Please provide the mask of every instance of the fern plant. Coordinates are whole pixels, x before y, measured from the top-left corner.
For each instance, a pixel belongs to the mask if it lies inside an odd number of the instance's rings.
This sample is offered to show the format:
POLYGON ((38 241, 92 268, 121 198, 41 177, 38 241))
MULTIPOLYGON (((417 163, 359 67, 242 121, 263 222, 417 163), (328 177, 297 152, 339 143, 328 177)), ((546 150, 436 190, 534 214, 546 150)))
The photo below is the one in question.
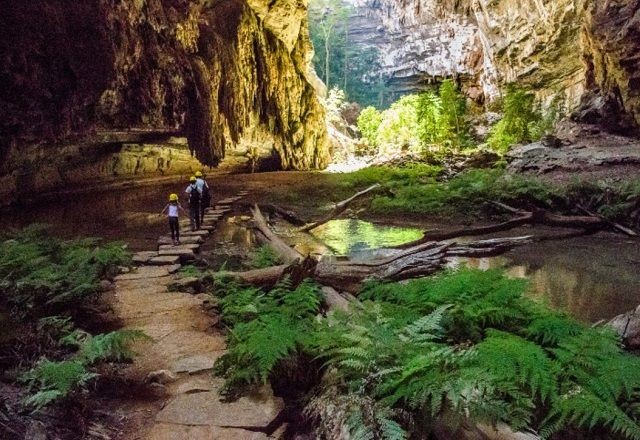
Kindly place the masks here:
POLYGON ((229 283, 224 289, 219 286, 218 293, 225 295, 220 301, 225 322, 233 326, 229 333, 228 343, 228 352, 216 362, 215 372, 226 377, 226 390, 230 392, 242 385, 253 383, 264 383, 281 361, 297 352, 307 334, 313 317, 318 312, 321 301, 319 289, 311 282, 304 282, 294 290, 288 289, 289 283, 286 279, 268 292, 253 288, 245 288, 229 283))
POLYGON ((21 376, 21 380, 29 385, 29 388, 38 390, 33 395, 26 399, 26 404, 39 409, 57 400, 67 397, 74 391, 82 388, 97 375, 89 370, 89 367, 99 361, 114 360, 118 361, 128 359, 132 354, 130 346, 134 341, 147 338, 141 331, 122 330, 94 336, 84 343, 80 349, 71 359, 60 361, 51 361, 47 359, 43 359, 34 367, 21 376))
POLYGON ((249 266, 256 269, 269 267, 275 265, 280 264, 281 260, 274 250, 268 245, 262 245, 250 254, 249 266))
POLYGON ((219 372, 226 375, 227 383, 235 386, 268 380, 282 360, 309 357, 316 358, 315 368, 324 372, 325 381, 319 385, 309 406, 315 422, 326 428, 323 435, 328 438, 339 429, 357 438, 395 438, 403 432, 413 433, 411 420, 420 420, 422 430, 427 430, 444 417, 493 424, 505 423, 515 430, 535 430, 545 438, 570 431, 608 430, 611 434, 631 439, 639 439, 640 359, 624 353, 617 336, 609 331, 587 327, 559 313, 552 312, 522 296, 527 286, 523 281, 506 278, 501 272, 462 270, 406 283, 370 284, 361 292, 362 305, 348 313, 332 312, 323 319, 316 319, 320 299, 315 288, 306 283, 293 290, 285 282, 268 292, 236 286, 221 289, 224 319, 232 328, 229 334, 230 350, 218 364, 219 372), (399 417, 401 411, 409 412, 412 417, 399 417))

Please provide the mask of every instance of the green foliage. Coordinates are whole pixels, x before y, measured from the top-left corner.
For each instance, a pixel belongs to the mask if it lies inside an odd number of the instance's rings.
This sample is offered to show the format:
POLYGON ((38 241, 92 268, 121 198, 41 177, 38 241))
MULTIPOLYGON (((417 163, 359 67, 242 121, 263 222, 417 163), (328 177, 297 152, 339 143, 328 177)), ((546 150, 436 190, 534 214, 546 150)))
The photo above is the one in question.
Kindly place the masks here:
POLYGON ((542 433, 545 437, 570 430, 607 430, 628 439, 640 439, 640 429, 634 407, 640 386, 640 360, 623 352, 617 337, 611 331, 583 326, 524 297, 526 282, 507 278, 497 271, 462 270, 404 283, 374 283, 367 285, 359 297, 363 302, 348 313, 336 312, 321 320, 316 319, 318 297, 307 284, 292 292, 282 285, 267 293, 252 289, 248 291, 236 288, 224 299, 223 316, 234 324, 230 334, 231 352, 223 362, 228 379, 244 383, 267 379, 280 360, 313 356, 317 361, 316 368, 325 370, 326 382, 317 388, 308 410, 323 426, 325 437, 346 428, 355 438, 405 438, 413 432, 411 420, 419 420, 427 429, 432 421, 446 414, 489 424, 506 423, 516 430, 531 429, 542 433))
POLYGON ((202 271, 197 267, 193 265, 183 265, 180 270, 179 273, 180 277, 185 278, 194 277, 198 277, 202 275, 202 271))
POLYGON ((97 375, 87 368, 96 362, 109 360, 120 361, 128 359, 133 355, 129 348, 134 341, 146 338, 145 334, 139 331, 122 330, 106 334, 102 334, 91 337, 82 345, 80 349, 71 359, 60 361, 51 361, 47 359, 43 359, 33 368, 22 375, 21 380, 29 384, 30 389, 38 389, 35 393, 26 400, 27 404, 39 409, 56 401, 67 397, 74 391, 83 387, 97 375))
POLYGON ((451 80, 447 79, 442 82, 438 95, 431 92, 426 92, 420 95, 416 108, 419 122, 419 136, 424 145, 437 145, 446 150, 457 149, 468 146, 470 141, 466 99, 458 90, 456 84, 451 80))
POLYGON ((382 114, 374 106, 370 106, 363 109, 360 114, 357 122, 359 131, 364 139, 372 146, 377 146, 377 134, 383 119, 382 114))
POLYGON ((97 375, 88 371, 82 361, 76 360, 53 362, 45 359, 24 375, 22 379, 30 384, 30 386, 40 390, 28 399, 26 403, 34 406, 38 409, 51 403, 56 400, 66 397, 73 389, 83 386, 97 375))
POLYGON ((499 152, 505 152, 514 144, 531 142, 536 141, 552 131, 555 125, 565 112, 562 101, 563 96, 559 95, 551 102, 545 113, 535 105, 535 95, 515 85, 510 85, 507 89, 503 103, 503 117, 492 129, 487 142, 492 149, 499 152))
POLYGON ((372 146, 378 147, 380 152, 386 153, 402 150, 421 154, 426 146, 435 147, 444 151, 455 150, 468 146, 470 141, 466 99, 458 90, 456 84, 450 80, 446 80, 441 84, 438 94, 431 92, 425 92, 419 95, 405 95, 391 105, 388 109, 381 112, 372 107, 364 109, 358 121, 358 125, 364 139, 372 146))
POLYGON ((398 151, 408 151, 419 152, 422 150, 418 136, 419 128, 417 109, 419 99, 417 95, 407 95, 402 97, 397 101, 391 104, 390 108, 382 112, 382 122, 380 123, 376 137, 376 142, 380 152, 387 153, 398 151))
POLYGON ((129 254, 121 243, 114 243, 98 246, 96 239, 87 239, 75 241, 63 241, 50 236, 46 227, 38 225, 26 229, 9 237, 0 243, 0 298, 11 306, 16 314, 23 316, 39 316, 70 309, 99 292, 99 280, 110 274, 118 265, 127 265, 130 261, 129 254))
POLYGON ((469 217, 480 214, 485 207, 486 201, 492 200, 520 206, 524 203, 532 203, 539 206, 548 207, 553 205, 561 197, 556 189, 541 180, 525 176, 507 174, 503 170, 495 169, 473 169, 460 174, 446 182, 434 182, 428 183, 412 182, 402 185, 398 185, 393 189, 394 195, 377 196, 373 201, 372 206, 374 212, 383 213, 395 212, 400 213, 431 214, 450 216, 462 214, 469 217))
POLYGON ((232 282, 218 282, 216 293, 223 296, 220 301, 224 322, 232 327, 229 335, 228 352, 216 362, 216 373, 226 375, 226 391, 232 391, 239 386, 251 383, 266 382, 270 375, 284 359, 295 354, 309 330, 313 316, 318 312, 321 300, 318 288, 310 282, 304 282, 295 289, 290 291, 286 280, 268 292, 253 288, 243 288, 232 282))
POLYGON ((255 250, 251 253, 250 258, 249 265, 253 268, 257 268, 255 269, 270 267, 281 263, 280 259, 276 252, 268 245, 262 245, 255 250))
POLYGON ((129 348, 132 343, 138 340, 147 339, 146 335, 142 331, 134 330, 120 330, 109 333, 93 336, 88 339, 79 352, 78 356, 85 364, 90 365, 100 361, 121 361, 130 360, 134 354, 129 348))

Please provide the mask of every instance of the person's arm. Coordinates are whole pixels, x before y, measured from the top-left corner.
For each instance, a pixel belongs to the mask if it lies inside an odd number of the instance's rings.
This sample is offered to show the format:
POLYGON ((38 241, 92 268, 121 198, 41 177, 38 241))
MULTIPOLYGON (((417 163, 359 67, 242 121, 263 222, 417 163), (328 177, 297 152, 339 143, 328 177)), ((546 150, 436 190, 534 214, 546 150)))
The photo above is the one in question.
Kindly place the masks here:
POLYGON ((167 204, 161 212, 160 215, 166 214, 165 213, 167 210, 169 206, 169 204, 167 204))
POLYGON ((180 203, 178 203, 178 207, 180 211, 181 210, 184 214, 187 214, 186 210, 184 209, 180 203))
POLYGON ((191 185, 187 186, 187 187, 184 192, 187 194, 190 194, 191 192, 191 185))

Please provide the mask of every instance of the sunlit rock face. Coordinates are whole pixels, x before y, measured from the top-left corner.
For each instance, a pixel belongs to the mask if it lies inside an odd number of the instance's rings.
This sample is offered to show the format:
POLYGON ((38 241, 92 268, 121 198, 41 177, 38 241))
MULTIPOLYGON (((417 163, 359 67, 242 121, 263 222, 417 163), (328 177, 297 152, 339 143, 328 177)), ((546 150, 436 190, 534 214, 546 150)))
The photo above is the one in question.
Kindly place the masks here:
POLYGON ((493 99, 498 96, 498 76, 482 35, 466 1, 406 0, 352 0, 358 11, 357 17, 353 22, 353 33, 377 46, 380 51, 383 77, 387 78, 391 92, 403 93, 423 90, 430 83, 449 77, 459 78, 467 94, 476 100, 493 99))
POLYGON ((498 88, 506 83, 517 82, 534 89, 544 101, 559 96, 569 110, 580 108, 578 116, 613 127, 640 123, 640 28, 640 0, 619 0, 605 1, 581 0, 353 0, 361 14, 377 21, 378 25, 363 27, 369 39, 375 42, 380 50, 384 68, 391 78, 391 85, 400 84, 398 89, 410 91, 421 88, 431 78, 458 77, 472 98, 490 100, 498 96, 498 88), (611 120, 610 113, 619 114, 618 121, 611 120))
POLYGON ((37 171, 33 153, 35 144, 38 157, 57 154, 61 146, 95 137, 96 130, 139 128, 174 130, 187 136, 190 147, 202 164, 217 166, 228 151, 256 147, 262 154, 276 150, 282 169, 319 169, 328 163, 328 144, 323 110, 314 87, 315 75, 309 68, 312 54, 307 31, 306 3, 295 0, 130 0, 89 0, 78 2, 59 0, 35 0, 26 2, 4 2, 0 22, 0 176, 37 171))

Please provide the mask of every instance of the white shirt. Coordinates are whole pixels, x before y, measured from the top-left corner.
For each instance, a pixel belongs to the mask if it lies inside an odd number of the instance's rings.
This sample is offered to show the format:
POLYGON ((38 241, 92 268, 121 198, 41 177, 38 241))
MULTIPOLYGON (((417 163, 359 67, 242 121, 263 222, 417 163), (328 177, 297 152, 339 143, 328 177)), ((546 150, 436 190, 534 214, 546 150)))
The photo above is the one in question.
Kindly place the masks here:
POLYGON ((179 216, 178 209, 178 205, 176 204, 169 204, 168 207, 168 216, 171 217, 177 217, 179 216))
POLYGON ((197 178, 196 183, 196 185, 201 195, 205 187, 208 188, 209 188, 207 183, 206 182, 203 178, 197 178))

